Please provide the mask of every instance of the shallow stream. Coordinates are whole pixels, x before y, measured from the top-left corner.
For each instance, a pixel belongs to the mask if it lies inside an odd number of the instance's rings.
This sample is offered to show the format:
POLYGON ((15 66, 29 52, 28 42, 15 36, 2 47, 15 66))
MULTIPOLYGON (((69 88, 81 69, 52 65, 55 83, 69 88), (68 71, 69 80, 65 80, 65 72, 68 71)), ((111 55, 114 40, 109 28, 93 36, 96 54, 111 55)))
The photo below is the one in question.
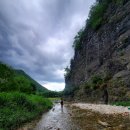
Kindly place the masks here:
POLYGON ((76 107, 72 107, 72 106, 68 104, 64 105, 63 109, 62 109, 60 104, 59 103, 55 104, 53 108, 49 111, 44 114, 43 114, 41 118, 37 120, 32 122, 24 127, 17 130, 130 130, 130 118, 128 115, 116 114, 112 114, 110 115, 106 114, 102 114, 94 112, 93 112, 90 110, 86 110, 80 109, 76 107))

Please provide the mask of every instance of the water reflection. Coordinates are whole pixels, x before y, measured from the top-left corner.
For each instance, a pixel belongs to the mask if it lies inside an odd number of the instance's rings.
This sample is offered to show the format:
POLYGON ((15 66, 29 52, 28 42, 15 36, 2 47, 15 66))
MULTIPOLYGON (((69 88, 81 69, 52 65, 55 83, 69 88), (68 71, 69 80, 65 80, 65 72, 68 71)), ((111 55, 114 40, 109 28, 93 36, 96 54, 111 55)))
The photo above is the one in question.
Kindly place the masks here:
POLYGON ((57 104, 47 113, 43 115, 41 120, 40 121, 34 129, 35 130, 80 130, 71 120, 70 114, 68 113, 70 113, 66 106, 61 107, 60 103, 58 104, 57 104))
POLYGON ((61 107, 61 112, 64 113, 64 107, 61 107))

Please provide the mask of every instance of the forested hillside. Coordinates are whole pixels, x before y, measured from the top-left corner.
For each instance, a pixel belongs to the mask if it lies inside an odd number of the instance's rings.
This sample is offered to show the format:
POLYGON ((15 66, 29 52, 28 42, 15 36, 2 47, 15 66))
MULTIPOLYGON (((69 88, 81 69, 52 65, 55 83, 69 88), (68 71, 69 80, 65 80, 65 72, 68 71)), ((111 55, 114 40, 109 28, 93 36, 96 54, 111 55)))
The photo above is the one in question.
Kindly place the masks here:
POLYGON ((35 85, 36 90, 39 91, 47 91, 47 89, 46 88, 42 86, 28 75, 22 70, 15 70, 15 73, 18 75, 24 76, 26 79, 30 80, 30 82, 31 82, 34 87, 35 85))
POLYGON ((24 72, 22 71, 17 71, 5 64, 1 63, 0 64, 0 129, 4 130, 8 130, 16 128, 21 126, 23 123, 28 122, 33 119, 40 114, 45 111, 51 108, 53 106, 52 105, 51 101, 46 98, 44 98, 44 95, 39 95, 40 91, 42 93, 46 91, 47 92, 51 92, 41 86, 24 72))
POLYGON ((40 87, 38 86, 36 85, 38 84, 34 84, 32 81, 34 80, 31 80, 22 70, 22 73, 19 73, 19 71, 17 71, 10 67, 5 64, 1 63, 0 64, 0 91, 3 92, 15 91, 27 93, 34 93, 39 90, 36 88, 38 87, 42 90, 44 90, 44 88, 42 89, 42 87, 41 85, 40 87))

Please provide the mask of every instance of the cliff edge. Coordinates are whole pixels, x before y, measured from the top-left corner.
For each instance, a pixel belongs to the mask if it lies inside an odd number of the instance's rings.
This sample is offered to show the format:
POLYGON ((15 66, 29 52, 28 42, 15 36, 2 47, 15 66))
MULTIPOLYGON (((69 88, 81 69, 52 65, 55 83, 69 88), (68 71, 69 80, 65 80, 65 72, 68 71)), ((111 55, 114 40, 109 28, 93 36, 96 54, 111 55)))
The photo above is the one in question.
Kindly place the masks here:
POLYGON ((100 0, 91 8, 90 15, 85 28, 81 30, 75 38, 74 45, 75 52, 74 57, 71 61, 70 67, 67 71, 67 73, 65 76, 65 82, 66 84, 64 93, 66 98, 85 101, 90 102, 104 102, 106 93, 108 94, 108 98, 109 102, 126 101, 130 100, 130 0, 100 0))

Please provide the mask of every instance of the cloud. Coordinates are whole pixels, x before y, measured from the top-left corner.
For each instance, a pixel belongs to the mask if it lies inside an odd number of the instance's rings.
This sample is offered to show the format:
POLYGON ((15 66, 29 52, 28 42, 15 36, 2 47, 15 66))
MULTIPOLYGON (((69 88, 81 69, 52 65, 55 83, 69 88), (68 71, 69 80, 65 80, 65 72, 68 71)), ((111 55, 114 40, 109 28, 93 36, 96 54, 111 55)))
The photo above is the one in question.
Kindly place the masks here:
POLYGON ((44 83, 43 86, 44 86, 50 90, 57 91, 62 91, 64 89, 65 85, 65 83, 51 82, 46 82, 48 83, 44 83))
POLYGON ((90 1, 84 0, 42 0, 33 0, 29 1, 25 0, 1 0, 0 3, 0 60, 13 66, 16 68, 22 69, 32 76, 36 80, 45 82, 62 84, 64 83, 64 69, 69 63, 69 61, 73 55, 72 42, 73 44, 73 38, 78 30, 83 27, 87 18, 90 6, 95 0, 90 1))

